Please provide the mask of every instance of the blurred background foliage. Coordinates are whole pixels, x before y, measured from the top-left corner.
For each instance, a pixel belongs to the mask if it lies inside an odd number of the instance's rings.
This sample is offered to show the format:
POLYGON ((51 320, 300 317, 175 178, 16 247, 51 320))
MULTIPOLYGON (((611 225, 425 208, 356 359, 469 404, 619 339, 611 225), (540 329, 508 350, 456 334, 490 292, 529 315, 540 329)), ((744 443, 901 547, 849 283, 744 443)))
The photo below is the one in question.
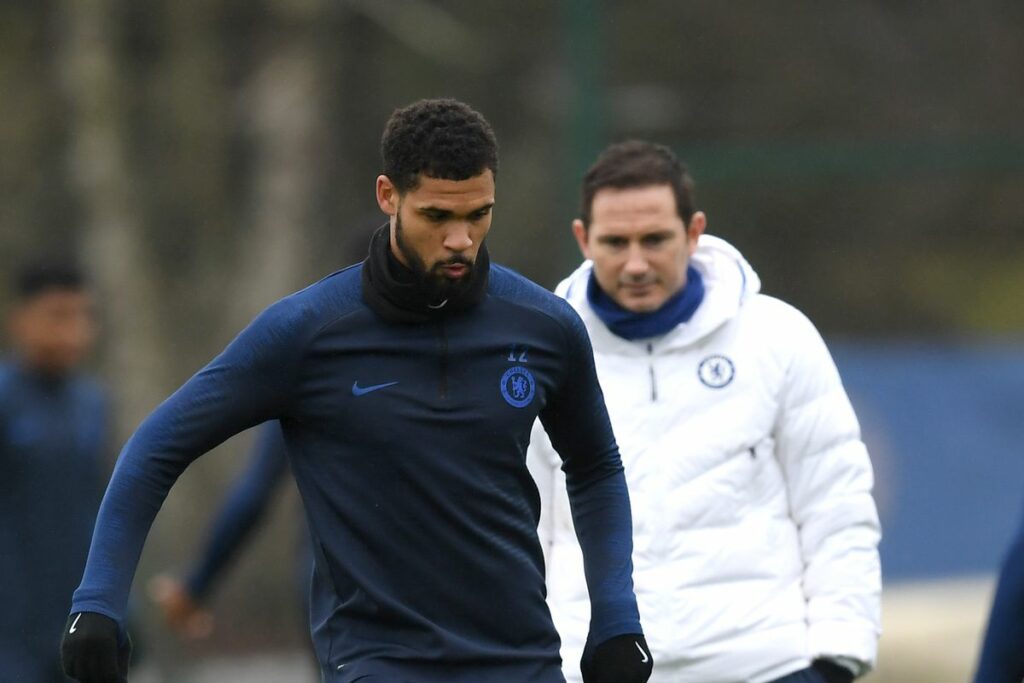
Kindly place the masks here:
MULTIPOLYGON (((0 169, 2 266, 9 267, 26 253, 46 249, 82 249, 98 267, 108 260, 130 260, 123 273, 144 272, 153 287, 152 316, 168 343, 175 320, 211 317, 232 330, 268 300, 361 256, 364 233, 379 220, 371 192, 381 126, 392 109, 422 96, 452 95, 467 100, 491 118, 503 147, 499 210, 491 243, 498 257, 550 287, 577 261, 567 227, 576 210, 579 174, 608 141, 637 136, 668 142, 690 163, 711 229, 738 243, 764 277, 766 289, 798 304, 828 332, 848 334, 1003 334, 1024 328, 1024 309, 1016 301, 1024 271, 1024 127, 1024 5, 1013 2, 857 2, 826 7, 804 2, 492 2, 404 0, 196 1, 133 3, 122 0, 45 1, 9 0, 0 7, 1 158, 0 169), (254 287, 226 318, 225 301, 254 287)), ((112 297, 125 282, 110 278, 112 297)))
MULTIPOLYGON (((45 251, 77 254, 93 272, 102 293, 106 332, 97 367, 116 392, 121 437, 269 302, 364 256, 367 234, 383 221, 373 198, 380 132, 391 110, 421 97, 455 96, 476 106, 494 124, 501 146, 498 205, 490 243, 494 257, 550 287, 579 262, 568 226, 577 213, 581 172, 609 141, 639 136, 670 144, 690 165, 710 231, 736 243, 763 277, 764 289, 801 307, 830 337, 944 339, 1021 338, 1024 317, 1024 4, 1016 0, 879 0, 848 3, 636 0, 174 0, 4 0, 0 10, 0 271, 45 251)), ((209 458, 191 469, 169 500, 147 552, 143 570, 183 564, 238 458, 209 458)), ((266 599, 233 612, 254 632, 292 598, 278 580, 291 557, 278 539, 245 569, 246 585, 223 598, 236 606, 255 589, 266 599)), ((274 520, 271 539, 289 538, 292 520, 274 520)))

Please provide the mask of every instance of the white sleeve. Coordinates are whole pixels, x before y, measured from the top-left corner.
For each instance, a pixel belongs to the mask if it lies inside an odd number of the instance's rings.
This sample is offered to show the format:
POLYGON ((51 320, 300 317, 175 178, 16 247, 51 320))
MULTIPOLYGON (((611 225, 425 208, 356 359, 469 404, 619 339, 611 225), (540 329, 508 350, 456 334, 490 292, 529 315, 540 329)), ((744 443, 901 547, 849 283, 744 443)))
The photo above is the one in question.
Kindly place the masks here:
POLYGON ((539 493, 541 505, 541 512, 538 533, 544 553, 546 563, 550 561, 550 550, 553 542, 554 508, 557 493, 556 488, 561 461, 539 419, 533 425, 530 444, 527 453, 527 467, 533 477, 539 493))
POLYGON ((859 424, 824 341, 809 320, 797 313, 786 342, 791 353, 776 429, 777 453, 786 479, 791 513, 799 530, 804 569, 803 583, 808 609, 810 655, 851 658, 870 668, 876 660, 880 623, 881 572, 877 547, 880 539, 880 524, 872 495, 873 475, 868 453, 861 439, 859 424))

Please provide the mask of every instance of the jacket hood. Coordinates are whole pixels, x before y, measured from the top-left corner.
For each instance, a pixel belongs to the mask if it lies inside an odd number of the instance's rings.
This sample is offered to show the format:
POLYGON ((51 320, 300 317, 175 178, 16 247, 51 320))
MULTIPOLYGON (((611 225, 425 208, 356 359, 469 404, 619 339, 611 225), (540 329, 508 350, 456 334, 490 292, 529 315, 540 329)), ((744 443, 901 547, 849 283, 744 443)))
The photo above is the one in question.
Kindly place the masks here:
POLYGON ((555 293, 568 301, 584 320, 590 333, 593 345, 601 350, 628 353, 644 352, 649 343, 661 350, 691 345, 713 332, 736 315, 743 304, 760 291, 761 283, 757 274, 736 248, 721 238, 705 234, 699 238, 698 246, 690 261, 703 277, 705 288, 704 299, 691 319, 679 325, 665 335, 645 340, 631 341, 618 337, 609 330, 592 309, 587 299, 586 292, 593 265, 590 260, 585 261, 569 276, 556 287, 555 293))

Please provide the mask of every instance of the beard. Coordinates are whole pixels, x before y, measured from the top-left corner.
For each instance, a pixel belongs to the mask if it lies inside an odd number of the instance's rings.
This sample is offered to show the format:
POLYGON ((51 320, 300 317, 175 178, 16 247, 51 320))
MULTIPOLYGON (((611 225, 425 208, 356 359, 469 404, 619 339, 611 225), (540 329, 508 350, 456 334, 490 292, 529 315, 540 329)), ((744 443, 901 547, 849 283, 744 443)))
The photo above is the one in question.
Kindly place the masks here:
POLYGON ((401 217, 400 208, 396 218, 396 228, 395 237, 398 248, 408 264, 418 287, 424 292, 428 301, 440 304, 451 298, 456 298, 469 289, 474 273, 474 262, 459 253, 450 258, 437 262, 428 268, 424 261, 405 239, 401 217), (445 266, 461 265, 466 267, 466 273, 457 279, 448 278, 443 271, 445 266))

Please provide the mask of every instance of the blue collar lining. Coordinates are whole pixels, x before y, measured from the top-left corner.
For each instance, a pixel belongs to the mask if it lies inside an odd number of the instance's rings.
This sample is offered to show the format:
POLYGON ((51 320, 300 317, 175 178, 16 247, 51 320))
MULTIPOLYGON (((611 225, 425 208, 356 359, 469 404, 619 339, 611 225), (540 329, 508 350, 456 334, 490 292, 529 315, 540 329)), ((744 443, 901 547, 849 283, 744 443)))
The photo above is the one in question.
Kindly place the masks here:
POLYGON ((687 267, 687 282, 684 288, 672 296, 656 311, 644 313, 633 312, 622 307, 600 288, 592 270, 589 279, 587 289, 587 298, 595 313, 615 335, 631 341, 659 336, 668 332, 678 325, 690 320, 703 300, 705 292, 703 278, 692 265, 687 267))

